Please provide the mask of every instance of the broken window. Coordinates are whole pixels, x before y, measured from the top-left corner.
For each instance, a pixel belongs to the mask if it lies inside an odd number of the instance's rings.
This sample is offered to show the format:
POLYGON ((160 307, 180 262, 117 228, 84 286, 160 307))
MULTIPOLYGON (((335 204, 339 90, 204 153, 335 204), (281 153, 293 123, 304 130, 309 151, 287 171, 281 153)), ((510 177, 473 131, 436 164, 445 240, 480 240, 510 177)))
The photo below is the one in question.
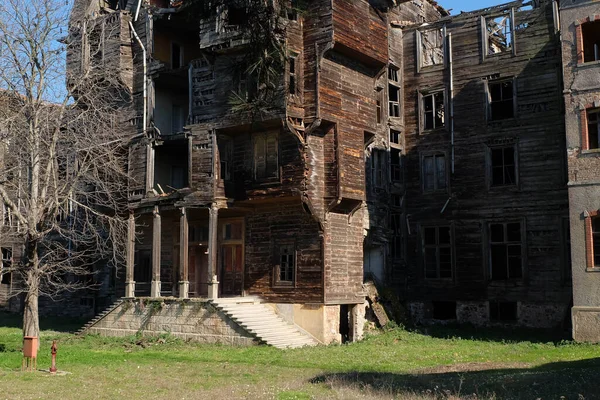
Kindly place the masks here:
POLYGON ((296 268, 296 253, 294 245, 283 245, 278 247, 278 264, 276 265, 275 276, 275 285, 287 285, 291 286, 294 285, 296 268))
POLYGON ((451 231, 449 226, 441 227, 423 227, 423 249, 425 272, 426 279, 444 279, 452 277, 452 258, 451 231))
POLYGON ((493 223, 489 224, 490 246, 491 280, 519 279, 523 277, 522 254, 522 231, 520 222, 512 222, 510 223, 493 223))
POLYGON ((516 150, 516 146, 512 145, 513 146, 501 147, 492 147, 489 149, 490 153, 490 172, 491 180, 490 182, 491 186, 498 186, 517 185, 517 179, 516 150))
POLYGON ((600 148, 600 108, 586 110, 587 124, 587 146, 583 146, 585 150, 592 149, 596 149, 600 148))
POLYGON ((429 94, 422 95, 422 115, 423 123, 422 130, 432 130, 445 126, 445 106, 444 91, 440 91, 429 94))
POLYGON ((394 148, 390 148, 390 177, 391 181, 397 183, 401 183, 403 179, 402 178, 402 159, 401 150, 394 148))
POLYGON ((517 303, 515 302, 490 301, 489 304, 490 321, 517 321, 517 303))
POLYGON ((390 83, 389 88, 389 117, 400 117, 400 88, 390 83))
POLYGON ((396 130, 390 130, 390 139, 389 139, 391 144, 396 144, 400 145, 401 143, 401 132, 396 130))
POLYGON ((390 228, 392 232, 391 243, 391 256, 394 260, 398 260, 402 258, 402 214, 398 213, 392 213, 390 216, 390 228))
POLYGON ((0 265, 0 284, 11 284, 11 277, 12 273, 9 272, 12 265, 12 248, 4 247, 0 249, 1 254, 0 265))
POLYGON ((399 70, 394 67, 390 66, 388 68, 388 78, 389 82, 388 89, 389 111, 389 117, 400 117, 400 103, 399 70))
POLYGON ((176 140, 172 141, 166 141, 161 145, 155 147, 154 152, 154 174, 155 190, 160 194, 167 194, 176 190, 189 186, 188 177, 188 144, 187 140, 176 140))
POLYGON ((297 56, 290 56, 288 60, 289 68, 289 86, 288 90, 290 95, 296 95, 297 93, 297 56))
POLYGON ((372 176, 373 188, 380 189, 384 187, 385 183, 384 173, 385 171, 385 158, 386 154, 385 150, 377 149, 373 149, 371 153, 371 160, 372 176))
POLYGON ((512 50, 513 44, 513 32, 512 11, 499 16, 491 17, 485 19, 486 35, 487 55, 491 55, 506 52, 512 50))
POLYGON ((184 63, 183 54, 183 47, 179 44, 175 42, 171 42, 171 68, 173 69, 177 69, 182 67, 184 63))
POLYGON ((427 192, 441 190, 445 190, 447 186, 446 181, 446 162, 444 154, 437 154, 433 155, 423 156, 422 161, 422 179, 424 192, 427 192))
POLYGON ((595 21, 582 24, 581 28, 583 37, 583 61, 586 62, 600 61, 600 21, 595 21))
POLYGON ((274 178, 278 178, 279 174, 278 157, 278 141, 276 132, 270 133, 253 134, 254 162, 254 175, 256 180, 266 180, 274 178))
POLYGON ((389 68, 388 66, 388 80, 397 83, 399 83, 399 73, 398 75, 399 70, 394 67, 390 66, 389 68))
POLYGON ((515 99, 514 82, 512 79, 497 82, 493 81, 488 82, 487 86, 488 108, 488 120, 493 121, 515 117, 515 99))
POLYGON ((420 51, 419 57, 420 67, 424 67, 442 64, 444 63, 444 46, 445 29, 434 29, 421 32, 417 30, 418 42, 420 42, 419 53, 420 51))

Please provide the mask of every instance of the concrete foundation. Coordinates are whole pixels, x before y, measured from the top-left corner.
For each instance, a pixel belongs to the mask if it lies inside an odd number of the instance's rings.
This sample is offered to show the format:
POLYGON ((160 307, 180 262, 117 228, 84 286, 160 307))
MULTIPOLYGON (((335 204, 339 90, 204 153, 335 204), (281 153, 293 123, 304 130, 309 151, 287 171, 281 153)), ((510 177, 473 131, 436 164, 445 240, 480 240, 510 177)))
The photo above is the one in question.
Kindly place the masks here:
POLYGON ((146 335, 157 335, 167 333, 187 341, 236 345, 251 345, 256 343, 252 336, 205 300, 153 299, 138 298, 134 300, 126 300, 113 311, 90 328, 88 332, 108 336, 126 336, 140 333, 146 335))
POLYGON ((579 306, 577 307, 573 307, 571 311, 573 327, 572 328, 573 339, 579 342, 585 342, 596 343, 600 342, 600 307, 591 307, 579 306))

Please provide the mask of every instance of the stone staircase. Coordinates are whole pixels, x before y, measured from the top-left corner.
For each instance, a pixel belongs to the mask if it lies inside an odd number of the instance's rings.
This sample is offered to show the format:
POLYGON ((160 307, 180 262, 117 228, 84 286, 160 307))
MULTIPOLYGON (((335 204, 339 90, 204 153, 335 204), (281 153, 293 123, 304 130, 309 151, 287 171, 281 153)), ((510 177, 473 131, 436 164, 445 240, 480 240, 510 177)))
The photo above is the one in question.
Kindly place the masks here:
POLYGON ((122 299, 119 299, 109 306, 103 311, 97 315, 91 320, 89 321, 81 328, 74 334, 78 335, 81 335, 87 332, 87 330, 118 307, 123 301, 122 299))
POLYGON ((239 297, 235 298, 221 298, 212 300, 212 304, 219 310, 225 314, 248 332, 257 338, 261 342, 277 348, 297 348, 305 346, 314 346, 318 344, 318 341, 302 331, 297 327, 281 318, 271 307, 260 303, 259 299, 255 297, 239 297))

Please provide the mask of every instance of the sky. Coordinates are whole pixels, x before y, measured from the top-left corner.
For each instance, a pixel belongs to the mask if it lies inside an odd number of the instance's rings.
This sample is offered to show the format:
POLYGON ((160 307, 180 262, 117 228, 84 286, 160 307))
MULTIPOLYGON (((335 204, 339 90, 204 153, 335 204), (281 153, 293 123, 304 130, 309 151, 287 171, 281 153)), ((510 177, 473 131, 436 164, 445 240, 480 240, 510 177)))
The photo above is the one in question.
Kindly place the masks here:
POLYGON ((456 15, 463 11, 470 11, 510 2, 510 0, 437 0, 438 4, 439 4, 446 9, 452 9, 451 15, 456 15))

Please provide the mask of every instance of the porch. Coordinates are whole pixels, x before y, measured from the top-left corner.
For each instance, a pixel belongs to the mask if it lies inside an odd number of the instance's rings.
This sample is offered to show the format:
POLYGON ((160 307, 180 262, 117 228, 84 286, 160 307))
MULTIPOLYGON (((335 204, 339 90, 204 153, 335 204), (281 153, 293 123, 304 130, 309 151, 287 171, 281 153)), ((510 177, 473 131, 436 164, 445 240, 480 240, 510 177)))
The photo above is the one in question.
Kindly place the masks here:
POLYGON ((238 210, 220 209, 214 204, 209 207, 191 207, 155 206, 138 211, 137 215, 131 214, 129 219, 125 284, 125 298, 145 297, 205 298, 211 299, 244 295, 244 213, 238 210))

